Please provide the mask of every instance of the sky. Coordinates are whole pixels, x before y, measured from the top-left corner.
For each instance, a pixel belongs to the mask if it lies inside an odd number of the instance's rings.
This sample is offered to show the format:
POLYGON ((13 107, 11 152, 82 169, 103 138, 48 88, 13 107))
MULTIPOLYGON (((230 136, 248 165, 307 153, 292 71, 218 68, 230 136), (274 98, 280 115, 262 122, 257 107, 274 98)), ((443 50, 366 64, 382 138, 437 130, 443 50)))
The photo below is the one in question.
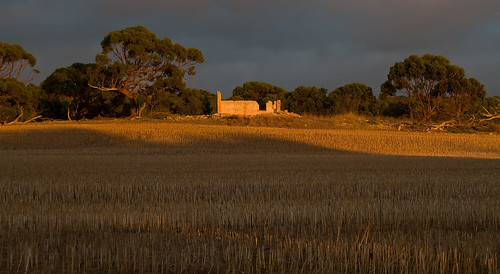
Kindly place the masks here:
POLYGON ((101 52, 100 42, 109 32, 138 25, 144 26, 161 38, 168 37, 175 43, 200 49, 206 61, 196 66, 197 75, 187 78, 187 86, 208 90, 213 93, 220 90, 224 98, 230 97, 234 88, 250 81, 260 81, 280 86, 290 91, 299 86, 313 86, 325 88, 329 91, 346 84, 357 82, 370 86, 377 95, 391 66, 412 54, 422 55, 428 53, 445 56, 454 64, 464 68, 468 77, 474 77, 484 84, 489 96, 500 95, 500 0, 218 0, 0 0, 0 41, 20 45, 38 59, 36 68, 42 71, 38 81, 42 81, 56 69, 69 66, 75 62, 90 63, 95 61, 95 55, 101 52))

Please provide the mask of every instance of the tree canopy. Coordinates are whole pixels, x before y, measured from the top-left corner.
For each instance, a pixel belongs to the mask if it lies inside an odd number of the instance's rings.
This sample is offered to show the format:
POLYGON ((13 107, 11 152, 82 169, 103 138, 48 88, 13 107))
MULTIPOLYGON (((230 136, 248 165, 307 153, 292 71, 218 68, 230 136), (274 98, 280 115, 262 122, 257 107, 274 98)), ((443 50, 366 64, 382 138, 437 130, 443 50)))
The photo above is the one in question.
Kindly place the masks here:
POLYGON ((13 78, 0 78, 0 123, 3 124, 15 121, 25 121, 36 115, 40 97, 40 92, 38 87, 32 84, 27 85, 13 78))
MULTIPOLYGON (((426 54, 422 56, 411 55, 403 61, 395 63, 390 69, 388 76, 388 80, 381 86, 382 97, 389 96, 397 97, 406 102, 410 112, 411 120, 417 119, 420 124, 426 123, 442 111, 443 103, 443 98, 454 97, 465 99, 465 97, 472 98, 484 96, 485 93, 478 81, 465 78, 465 71, 459 66, 451 65, 448 59, 439 55, 426 54)), ((454 107, 463 108, 457 105, 454 107)), ((448 98, 444 101, 450 101, 448 98)))
POLYGON ((26 120, 36 115, 40 94, 38 87, 32 84, 25 85, 34 78, 38 71, 33 68, 36 64, 36 60, 34 56, 25 50, 19 45, 0 42, 0 123, 5 123, 22 120, 26 120))
POLYGON ((284 108, 292 112, 300 114, 325 115, 330 114, 330 108, 329 104, 327 100, 327 90, 323 88, 311 87, 299 86, 292 92, 288 94, 283 104, 284 108))
POLYGON ((335 113, 348 113, 371 114, 373 110, 369 109, 372 108, 376 101, 376 99, 371 88, 363 84, 357 83, 351 83, 335 89, 329 95, 330 101, 333 102, 334 108, 335 113))
POLYGON ((185 85, 185 74, 195 75, 195 64, 203 63, 204 59, 201 51, 195 48, 186 48, 179 44, 175 44, 168 38, 158 39, 156 35, 142 26, 137 26, 111 32, 101 41, 102 53, 96 56, 97 67, 94 71, 89 85, 102 91, 116 91, 126 96, 130 102, 130 116, 135 117, 137 108, 135 98, 139 94, 147 92, 155 83, 160 82, 163 89, 181 90, 185 85))
POLYGON ((6 43, 0 41, 0 78, 13 78, 19 81, 26 83, 32 81, 35 76, 39 71, 33 68, 36 64, 36 58, 30 53, 23 49, 20 45, 16 44, 12 44, 6 43))
POLYGON ((61 68, 57 69, 42 82, 40 86, 45 97, 46 103, 50 105, 51 115, 60 118, 76 119, 87 118, 93 118, 103 113, 102 107, 104 99, 100 92, 93 88, 89 87, 89 72, 97 66, 94 64, 73 63, 70 67, 61 68))
POLYGON ((447 79, 442 91, 445 97, 442 105, 440 109, 441 113, 454 120, 459 121, 461 117, 466 113, 477 112, 478 108, 482 101, 486 96, 486 92, 483 85, 475 78, 466 78, 464 69, 457 66, 450 66, 447 77, 447 79))
MULTIPOLYGON (((38 86, 27 83, 37 74, 35 57, 19 45, 0 42, 0 124, 29 121, 42 116, 57 119, 77 119, 102 117, 152 117, 161 118, 173 114, 190 115, 213 114, 216 108, 216 96, 209 91, 186 87, 185 77, 195 75, 195 65, 205 62, 200 50, 173 43, 169 38, 159 38, 141 25, 108 33, 101 42, 102 52, 96 55, 96 64, 75 63, 70 66, 57 69, 38 86)), ((500 110, 498 98, 487 98, 484 86, 475 78, 467 78, 464 69, 451 63, 447 58, 439 55, 426 54, 422 56, 411 55, 400 62, 396 62, 389 70, 387 81, 382 84, 379 100, 375 98, 371 87, 358 83, 348 84, 329 92, 324 88, 301 86, 290 92, 281 87, 264 82, 252 81, 236 87, 230 100, 256 100, 262 109, 268 101, 282 100, 282 109, 293 113, 325 116, 350 112, 360 114, 400 117, 410 116, 413 121, 423 124, 433 121, 446 121, 442 124, 469 125, 482 121, 498 120, 500 110)))
POLYGON ((267 83, 255 81, 243 83, 243 86, 237 86, 233 91, 233 97, 228 99, 235 98, 245 100, 250 100, 257 101, 261 109, 264 109, 267 102, 270 101, 283 100, 285 97, 287 92, 284 88, 267 83))

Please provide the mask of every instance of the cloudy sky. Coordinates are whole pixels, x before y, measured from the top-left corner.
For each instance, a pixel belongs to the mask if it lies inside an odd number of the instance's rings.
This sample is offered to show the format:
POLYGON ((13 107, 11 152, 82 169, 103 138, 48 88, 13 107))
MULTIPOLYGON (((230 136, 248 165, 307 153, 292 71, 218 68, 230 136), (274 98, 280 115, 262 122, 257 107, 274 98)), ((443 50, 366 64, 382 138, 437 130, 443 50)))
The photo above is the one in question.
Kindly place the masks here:
POLYGON ((500 95, 500 0, 233 0, 0 0, 0 41, 20 44, 37 58, 42 81, 57 68, 68 66, 75 62, 94 62, 95 55, 101 51, 100 42, 108 32, 142 24, 161 38, 166 37, 187 47, 196 47, 204 53, 205 63, 197 66, 197 75, 188 79, 188 86, 213 91, 221 90, 224 97, 229 97, 234 87, 249 81, 264 81, 293 91, 298 85, 324 87, 330 91, 345 84, 356 82, 368 84, 377 94, 381 83, 385 82, 390 66, 410 55, 430 53, 443 55, 453 63, 464 68, 468 77, 475 77, 484 84, 489 96, 500 95))

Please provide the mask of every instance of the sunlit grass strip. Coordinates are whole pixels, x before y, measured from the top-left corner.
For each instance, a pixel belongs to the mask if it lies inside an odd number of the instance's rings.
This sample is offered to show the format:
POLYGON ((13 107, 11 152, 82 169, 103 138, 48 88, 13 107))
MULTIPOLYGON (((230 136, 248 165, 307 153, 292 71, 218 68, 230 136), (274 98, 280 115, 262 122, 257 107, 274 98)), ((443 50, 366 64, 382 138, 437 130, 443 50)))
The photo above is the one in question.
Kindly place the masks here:
POLYGON ((15 127, 5 127, 0 129, 0 147, 27 148, 42 148, 55 144, 62 146, 85 147, 129 144, 136 146, 144 144, 168 145, 182 147, 200 148, 206 150, 219 150, 225 153, 237 152, 254 148, 264 148, 269 145, 270 149, 295 150, 290 142, 335 150, 392 155, 437 156, 488 158, 500 158, 500 135, 430 133, 386 131, 322 129, 296 129, 253 127, 238 127, 182 124, 163 122, 124 122, 116 124, 109 122, 107 123, 66 123, 56 124, 30 125, 15 127))

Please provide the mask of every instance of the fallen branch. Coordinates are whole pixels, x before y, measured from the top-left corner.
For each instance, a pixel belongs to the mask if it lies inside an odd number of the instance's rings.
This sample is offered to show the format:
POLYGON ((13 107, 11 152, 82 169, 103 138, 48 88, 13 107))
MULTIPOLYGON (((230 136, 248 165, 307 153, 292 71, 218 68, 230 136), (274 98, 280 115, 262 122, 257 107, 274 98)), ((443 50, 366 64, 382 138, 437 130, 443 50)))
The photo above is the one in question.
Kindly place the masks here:
POLYGON ((448 120, 450 121, 446 121, 438 125, 433 126, 432 129, 435 130, 443 131, 446 126, 453 123, 455 121, 453 120, 448 120))
POLYGON ((21 114, 12 121, 6 124, 13 124, 18 123, 19 120, 23 115, 22 111, 21 114))
POLYGON ((28 120, 23 122, 19 122, 19 118, 22 116, 20 116, 14 120, 8 123, 6 123, 7 125, 18 124, 22 124, 20 123, 24 124, 32 122, 40 118, 44 118, 43 117, 42 115, 37 115, 39 116, 36 116, 28 120))
POLYGON ((29 123, 33 121, 43 117, 42 115, 38 115, 38 116, 32 118, 28 120, 23 122, 24 123, 29 123))

